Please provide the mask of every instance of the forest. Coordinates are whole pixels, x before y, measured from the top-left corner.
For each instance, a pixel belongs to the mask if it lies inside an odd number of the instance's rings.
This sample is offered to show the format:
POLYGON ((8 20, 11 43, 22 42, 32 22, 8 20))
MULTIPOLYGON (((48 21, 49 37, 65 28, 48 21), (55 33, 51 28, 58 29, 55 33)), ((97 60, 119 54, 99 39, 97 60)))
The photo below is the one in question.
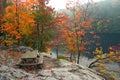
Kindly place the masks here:
MULTIPOLYGON (((66 3, 66 9, 54 10, 56 9, 48 5, 50 0, 28 0, 24 1, 20 0, 0 0, 0 51, 5 50, 9 50, 9 49, 17 47, 22 46, 28 47, 38 51, 39 52, 45 52, 51 55, 55 55, 54 57, 58 59, 64 59, 78 64, 85 65, 85 67, 87 67, 95 70, 102 74, 102 77, 107 78, 104 80, 119 80, 120 78, 120 24, 120 0, 106 0, 98 2, 95 2, 91 0, 88 0, 88 2, 83 4, 84 3, 79 2, 79 0, 76 1, 70 0, 66 3), (118 67, 114 69, 117 65, 118 67), (82 62, 80 61, 83 60, 82 62)), ((19 55, 12 55, 15 59, 19 55)), ((8 56, 7 59, 9 58, 8 56)))

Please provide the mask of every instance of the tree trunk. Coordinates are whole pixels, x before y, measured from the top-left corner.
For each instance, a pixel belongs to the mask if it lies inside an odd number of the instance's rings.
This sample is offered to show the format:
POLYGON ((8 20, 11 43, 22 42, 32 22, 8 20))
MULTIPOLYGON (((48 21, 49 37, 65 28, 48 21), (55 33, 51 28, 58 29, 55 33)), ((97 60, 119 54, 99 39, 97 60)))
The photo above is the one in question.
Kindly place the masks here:
POLYGON ((70 53, 70 60, 72 60, 72 53, 70 53))
POLYGON ((77 64, 79 64, 80 55, 80 51, 79 50, 78 55, 77 64))
MULTIPOLYGON (((76 29, 75 33, 76 33, 76 40, 77 40, 76 44, 78 53, 77 64, 79 64, 80 55, 79 44, 79 37, 76 29)), ((75 29, 77 26, 77 24, 75 22, 75 29)))
POLYGON ((99 59, 98 59, 94 61, 88 66, 88 68, 92 68, 95 63, 99 61, 99 59))
POLYGON ((40 45, 40 51, 43 51, 41 52, 46 51, 44 49, 43 40, 41 40, 40 45))
POLYGON ((37 40, 36 45, 36 46, 38 50, 39 52, 40 50, 40 49, 39 45, 40 47, 39 42, 39 35, 40 37, 39 31, 40 33, 39 27, 39 23, 37 23, 37 29, 36 27, 37 31, 36 42, 37 40))
POLYGON ((18 46, 22 45, 21 44, 21 40, 20 39, 16 40, 18 41, 18 46))
MULTIPOLYGON (((107 57, 100 59, 102 58, 99 58, 92 62, 88 67, 88 68, 92 68, 94 66, 92 65, 96 63, 100 60, 104 60, 111 57, 112 56, 107 56, 107 57)), ((114 55, 113 54, 113 56, 114 56, 114 55)))
POLYGON ((58 46, 56 46, 56 50, 57 60, 59 55, 57 54, 59 54, 58 51, 58 46))
MULTIPOLYGON (((45 51, 44 39, 42 37, 40 40, 40 51, 45 51)), ((42 24, 40 34, 39 38, 43 36, 44 26, 42 24)))
MULTIPOLYGON (((3 33, 4 39, 5 41, 7 38, 6 33, 3 33)), ((4 42, 4 46, 7 46, 7 44, 8 43, 4 42)))
MULTIPOLYGON (((18 6, 18 0, 16 0, 16 17, 17 27, 16 28, 18 33, 20 34, 20 23, 19 19, 20 19, 18 6)), ((18 42, 18 46, 20 46, 21 40, 19 39, 16 41, 18 42)))

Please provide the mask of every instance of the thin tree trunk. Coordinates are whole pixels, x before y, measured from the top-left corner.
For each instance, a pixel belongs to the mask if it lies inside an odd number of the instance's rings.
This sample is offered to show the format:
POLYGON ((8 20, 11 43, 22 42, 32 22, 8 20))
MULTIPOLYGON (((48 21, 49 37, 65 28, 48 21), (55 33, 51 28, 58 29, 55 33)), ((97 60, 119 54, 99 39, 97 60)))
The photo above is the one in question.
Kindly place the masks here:
MULTIPOLYGON (((40 51, 45 51, 44 41, 43 37, 40 41, 40 51)), ((43 35, 43 31, 44 31, 43 25, 42 24, 40 35, 42 36, 43 35)), ((40 38, 40 37, 39 36, 39 38, 40 38)))
POLYGON ((36 37, 37 41, 36 39, 37 43, 36 44, 38 51, 40 51, 39 42, 39 35, 40 37, 39 31, 40 33, 39 27, 39 23, 37 23, 37 29, 36 27, 37 31, 37 36, 36 37))
POLYGON ((18 46, 22 45, 21 44, 21 40, 19 38, 18 40, 18 46))
POLYGON ((58 53, 59 55, 58 50, 58 45, 56 47, 56 51, 57 58, 58 60, 58 55, 59 57, 58 53))
POLYGON ((88 68, 92 68, 93 67, 93 63, 94 64, 100 60, 98 59, 94 61, 88 66, 88 68))
MULTIPOLYGON (((16 28, 19 34, 20 34, 20 26, 19 15, 19 11, 18 7, 19 5, 18 4, 18 0, 16 0, 16 20, 17 24, 16 28)), ((17 41, 18 43, 18 47, 20 45, 21 41, 19 38, 17 41)))
MULTIPOLYGON (((107 56, 107 57, 100 59, 102 58, 99 58, 92 62, 88 67, 88 68, 92 68, 94 66, 92 65, 96 63, 100 60, 104 60, 111 57, 112 56, 107 56)), ((114 55, 113 54, 113 56, 114 56, 114 55)))
POLYGON ((77 64, 79 64, 80 54, 80 52, 78 52, 78 55, 77 64))
POLYGON ((70 62, 72 59, 72 53, 70 53, 70 62))
MULTIPOLYGON (((79 44, 79 37, 76 29, 75 33, 76 33, 76 40, 77 40, 76 44, 78 53, 77 64, 79 64, 80 55, 79 44)), ((77 24, 75 22, 75 29, 77 26, 77 24)))
POLYGON ((41 40, 40 45, 40 51, 46 51, 44 49, 43 40, 41 40))
MULTIPOLYGON (((4 40, 8 39, 7 38, 6 33, 4 33, 3 36, 4 36, 4 40)), ((8 43, 4 42, 4 46, 7 46, 7 44, 8 43)))

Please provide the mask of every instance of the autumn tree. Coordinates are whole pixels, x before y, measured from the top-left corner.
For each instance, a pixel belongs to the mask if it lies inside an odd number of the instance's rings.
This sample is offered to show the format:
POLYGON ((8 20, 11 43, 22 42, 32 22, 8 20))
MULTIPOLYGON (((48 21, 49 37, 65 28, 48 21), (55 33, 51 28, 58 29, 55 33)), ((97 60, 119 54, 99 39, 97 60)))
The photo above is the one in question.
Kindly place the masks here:
POLYGON ((36 38, 35 37, 36 41, 35 39, 36 45, 35 45, 39 51, 45 51, 45 48, 48 43, 48 40, 49 42, 54 32, 53 27, 54 22, 53 24, 54 20, 54 9, 48 6, 47 5, 49 1, 50 0, 38 0, 38 4, 37 4, 35 9, 32 10, 36 11, 34 13, 35 18, 36 28, 34 31, 35 34, 34 35, 36 38))
POLYGON ((55 16, 54 24, 54 28, 53 29, 55 34, 54 35, 54 36, 50 42, 50 47, 53 49, 55 49, 57 57, 58 59, 59 55, 59 52, 61 49, 62 51, 65 46, 65 42, 63 36, 62 38, 61 25, 62 27, 65 19, 66 19, 66 15, 63 13, 59 13, 59 12, 55 14, 56 18, 55 16))
POLYGON ((11 4, 10 5, 6 7, 5 12, 5 14, 3 18, 4 24, 2 26, 2 30, 6 35, 6 39, 5 37, 4 43, 8 43, 8 45, 13 43, 15 42, 18 44, 20 44, 21 40, 23 36, 26 36, 31 34, 32 28, 34 25, 33 15, 32 17, 31 14, 27 12, 26 8, 25 7, 22 3, 21 0, 16 0, 14 1, 10 1, 11 4), (19 41, 17 42, 15 41, 19 41))
POLYGON ((2 12, 2 0, 0 0, 0 26, 1 28, 1 24, 2 12))
POLYGON ((2 33, 2 28, 1 27, 3 23, 2 19, 3 19, 4 14, 4 10, 7 4, 6 5, 6 0, 0 0, 0 31, 1 41, 0 42, 2 42, 5 36, 3 32, 2 33))
MULTIPOLYGON (((1 35, 1 23, 2 25, 1 21, 2 22, 1 18, 2 20, 2 0, 0 0, 0 37, 1 35)), ((1 40, 0 39, 0 41, 1 41, 1 40)))
POLYGON ((65 27, 61 27, 61 37, 63 37, 67 48, 67 50, 68 48, 73 56, 75 52, 76 53, 78 54, 77 63, 79 63, 80 54, 86 49, 85 46, 89 44, 89 40, 85 39, 86 34, 89 33, 90 29, 91 31, 92 25, 94 21, 91 16, 89 10, 88 12, 89 5, 92 8, 91 4, 89 3, 85 5, 81 4, 82 3, 78 1, 76 2, 71 1, 67 4, 67 8, 70 13, 70 15, 66 15, 65 13, 66 16, 62 22, 61 24, 63 24, 61 25, 65 27))
POLYGON ((94 59, 94 61, 89 65, 89 69, 90 68, 98 67, 99 68, 99 72, 105 72, 105 67, 103 67, 107 64, 106 63, 110 62, 108 63, 112 62, 116 61, 114 62, 119 62, 120 58, 119 53, 119 48, 117 48, 119 47, 115 48, 111 46, 109 48, 109 52, 107 53, 104 52, 102 48, 103 47, 100 47, 96 48, 94 52, 93 52, 95 56, 94 59))

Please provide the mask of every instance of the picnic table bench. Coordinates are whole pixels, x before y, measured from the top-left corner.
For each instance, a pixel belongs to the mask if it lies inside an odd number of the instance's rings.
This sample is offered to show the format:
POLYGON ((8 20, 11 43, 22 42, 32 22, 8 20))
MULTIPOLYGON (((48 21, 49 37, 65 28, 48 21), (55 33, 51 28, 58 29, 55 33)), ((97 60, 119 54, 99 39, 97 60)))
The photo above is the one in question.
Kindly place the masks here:
POLYGON ((35 51, 30 52, 32 51, 28 51, 21 56, 23 57, 21 57, 16 65, 20 67, 20 68, 25 67, 34 66, 36 68, 42 68, 43 66, 43 55, 39 53, 38 54, 38 50, 33 50, 35 51))

